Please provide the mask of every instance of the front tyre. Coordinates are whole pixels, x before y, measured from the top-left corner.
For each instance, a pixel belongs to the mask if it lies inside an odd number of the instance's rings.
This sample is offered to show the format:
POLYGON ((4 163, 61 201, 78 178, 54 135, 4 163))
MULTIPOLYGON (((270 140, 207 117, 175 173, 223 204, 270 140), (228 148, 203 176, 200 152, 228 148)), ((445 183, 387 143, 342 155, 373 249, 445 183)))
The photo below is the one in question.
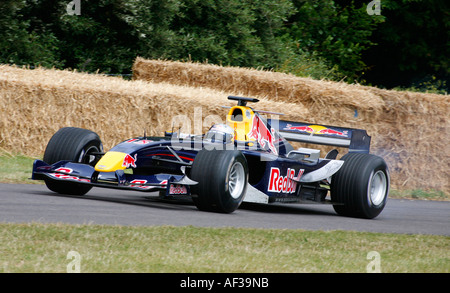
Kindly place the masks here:
POLYGON ((191 172, 191 178, 199 183, 193 186, 193 200, 198 209, 206 211, 212 211, 226 213, 230 213, 236 210, 241 204, 246 193, 248 178, 248 166, 245 156, 239 151, 217 150, 201 150, 197 155, 194 161, 191 172))
POLYGON ((371 154, 349 153, 342 157, 344 163, 340 170, 332 177, 331 188, 331 199, 334 203, 333 208, 339 214, 345 216, 357 217, 371 219, 379 215, 384 208, 388 197, 390 179, 387 165, 382 158, 371 154))
MULTIPOLYGON (((53 164, 59 161, 66 160, 73 162, 87 164, 94 166, 97 161, 96 154, 103 151, 103 147, 99 136, 95 133, 89 130, 72 127, 66 127, 60 129, 53 135, 48 144, 45 151, 43 160, 48 164, 53 164)), ((63 194, 76 195, 84 195, 93 187, 91 186, 74 182, 66 182, 47 179, 45 181, 46 186, 52 191, 63 194)))

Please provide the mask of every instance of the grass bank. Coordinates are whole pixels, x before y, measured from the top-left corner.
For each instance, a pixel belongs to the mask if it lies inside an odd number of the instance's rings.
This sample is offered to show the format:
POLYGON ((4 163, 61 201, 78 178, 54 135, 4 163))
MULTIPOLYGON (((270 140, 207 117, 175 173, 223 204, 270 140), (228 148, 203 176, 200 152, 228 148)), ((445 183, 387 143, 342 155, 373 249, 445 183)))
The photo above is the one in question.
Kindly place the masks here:
MULTIPOLYGON (((192 273, 231 272, 360 272, 364 273, 369 268, 378 268, 383 272, 420 272, 433 273, 450 272, 450 264, 448 250, 450 243, 450 237, 423 235, 405 235, 341 231, 320 231, 220 228, 180 227, 165 226, 155 227, 136 227, 89 225, 43 224, 13 224, 1 223, 0 228, 0 272, 65 272, 73 267, 73 262, 79 255, 81 272, 104 272, 108 273, 123 272, 188 272, 192 273), (373 265, 374 255, 378 257, 379 262, 373 265)), ((3 152, 0 156, 0 182, 15 183, 29 183, 36 182, 30 180, 33 158, 3 152)), ((417 192, 418 196, 428 195, 440 200, 439 193, 431 193, 417 192)), ((394 196, 407 197, 405 193, 393 191, 394 196)))
POLYGON ((215 273, 219 272, 284 273, 307 272, 317 273, 324 272, 348 272, 363 273, 373 269, 388 273, 450 273, 450 263, 448 249, 450 242, 450 237, 423 235, 403 235, 357 232, 219 228, 181 227, 164 226, 154 227, 134 227, 91 225, 35 224, 0 224, 0 272, 47 272, 64 273, 77 267, 81 273, 100 272, 112 273, 133 272, 158 273, 215 273))

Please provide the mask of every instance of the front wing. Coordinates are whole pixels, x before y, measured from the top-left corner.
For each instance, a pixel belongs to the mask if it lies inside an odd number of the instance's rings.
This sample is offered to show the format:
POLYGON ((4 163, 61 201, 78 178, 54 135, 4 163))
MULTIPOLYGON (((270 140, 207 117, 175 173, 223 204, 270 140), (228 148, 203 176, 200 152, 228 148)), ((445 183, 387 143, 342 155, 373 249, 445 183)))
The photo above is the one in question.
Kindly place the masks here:
POLYGON ((166 190, 166 195, 190 195, 190 186, 196 184, 185 175, 164 174, 146 175, 139 175, 127 174, 122 170, 118 170, 114 172, 99 172, 95 171, 94 167, 85 164, 75 163, 67 161, 61 161, 54 164, 50 165, 40 160, 35 160, 33 164, 32 180, 49 180, 70 182, 89 185, 97 187, 131 190, 146 192, 152 192, 160 190, 166 190))

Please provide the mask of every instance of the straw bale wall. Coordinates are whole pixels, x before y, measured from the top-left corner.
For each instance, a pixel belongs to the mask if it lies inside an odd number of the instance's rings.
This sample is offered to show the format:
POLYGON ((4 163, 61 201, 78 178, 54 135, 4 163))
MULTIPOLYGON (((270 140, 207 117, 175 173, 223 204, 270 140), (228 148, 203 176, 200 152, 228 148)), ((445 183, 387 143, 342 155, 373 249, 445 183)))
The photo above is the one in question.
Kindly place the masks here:
MULTIPOLYGON (((390 168, 393 186, 397 189, 435 189, 450 193, 449 178, 449 96, 390 91, 356 85, 300 78, 285 74, 248 69, 166 61, 148 60, 137 58, 133 68, 134 80, 127 81, 120 78, 66 71, 42 69, 29 70, 10 66, 0 66, 0 150, 38 157, 42 156, 49 138, 61 127, 72 126, 90 129, 99 134, 107 150, 124 139, 143 135, 144 131, 149 135, 163 135, 164 131, 188 121, 192 133, 204 132, 214 120, 224 119, 227 112, 221 105, 230 106, 235 104, 225 98, 231 94, 260 98, 261 102, 252 106, 257 109, 284 113, 283 119, 367 129, 372 138, 372 152, 385 158, 390 168), (202 118, 200 125, 194 121, 200 114, 202 118)), ((326 152, 328 147, 320 147, 326 152)), ((346 149, 340 149, 342 155, 346 149)))
MULTIPOLYGON (((57 130, 67 126, 80 127, 92 130, 99 134, 107 150, 119 142, 132 137, 140 136, 144 134, 162 136, 165 130, 186 126, 185 130, 191 133, 200 134, 207 130, 213 122, 224 122, 227 110, 220 106, 233 106, 233 102, 227 100, 227 93, 218 90, 142 81, 127 81, 120 78, 65 71, 40 69, 30 70, 7 66, 0 66, 0 149, 10 152, 18 152, 37 157, 42 156, 48 141, 57 130), (200 121, 194 120, 201 116, 200 121)), ((286 107, 285 103, 262 100, 261 105, 266 108, 270 107, 276 111, 281 111, 286 107)), ((298 119, 298 115, 308 112, 302 105, 296 105, 292 110, 291 119, 298 119)))
MULTIPOLYGON (((133 66, 133 79, 159 83, 160 82, 186 86, 219 90, 231 94, 260 98, 275 102, 283 102, 286 106, 281 113, 292 113, 292 107, 300 105, 308 110, 299 115, 298 121, 366 129, 372 137, 372 153, 382 156, 388 163, 392 179, 392 186, 397 189, 435 189, 450 193, 450 114, 450 97, 446 95, 427 94, 402 91, 385 90, 372 87, 298 77, 292 75, 260 70, 184 62, 174 62, 137 58, 133 66)), ((274 107, 257 104, 256 109, 275 111, 274 107)))

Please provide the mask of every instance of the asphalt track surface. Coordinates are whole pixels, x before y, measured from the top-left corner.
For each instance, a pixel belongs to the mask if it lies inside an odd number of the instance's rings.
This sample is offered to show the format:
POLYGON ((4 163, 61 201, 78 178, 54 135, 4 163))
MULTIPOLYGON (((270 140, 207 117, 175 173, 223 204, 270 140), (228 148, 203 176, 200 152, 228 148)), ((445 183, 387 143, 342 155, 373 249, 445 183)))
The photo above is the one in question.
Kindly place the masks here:
POLYGON ((317 204, 244 204, 232 214, 223 214, 198 211, 189 198, 175 200, 160 200, 157 193, 147 193, 98 188, 94 188, 85 196, 77 196, 59 195, 48 190, 45 185, 35 184, 0 184, 0 223, 52 223, 151 226, 169 225, 174 226, 221 227, 265 228, 274 229, 335 230, 347 230, 388 233, 450 235, 450 202, 396 199, 389 199, 384 210, 377 218, 370 220, 337 216, 331 205, 317 204))

